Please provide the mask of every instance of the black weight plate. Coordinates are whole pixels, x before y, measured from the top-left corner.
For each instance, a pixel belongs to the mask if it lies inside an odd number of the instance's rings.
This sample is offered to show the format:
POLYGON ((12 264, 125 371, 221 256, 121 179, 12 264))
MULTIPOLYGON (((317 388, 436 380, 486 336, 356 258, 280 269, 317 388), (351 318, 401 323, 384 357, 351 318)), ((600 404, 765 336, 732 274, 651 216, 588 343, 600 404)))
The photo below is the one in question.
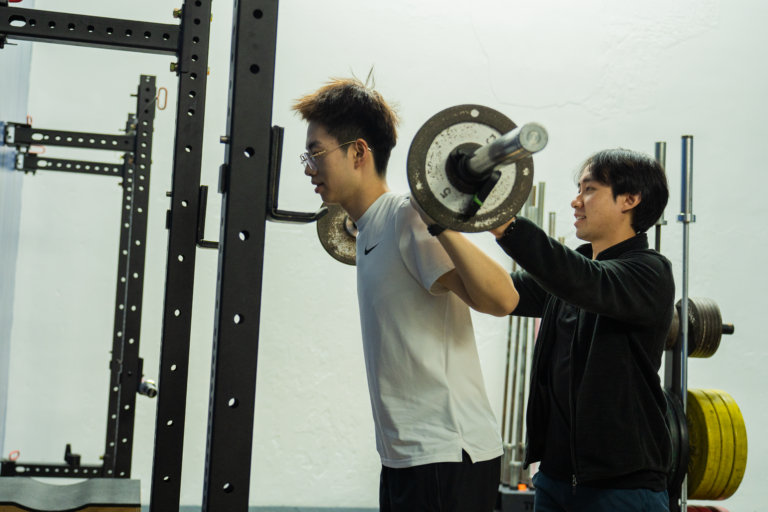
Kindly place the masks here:
POLYGON ((672 485, 676 480, 676 477, 679 466, 678 462, 680 455, 680 431, 677 417, 672 403, 671 402, 675 397, 665 388, 664 393, 667 404, 667 409, 665 419, 671 437, 672 445, 672 459, 670 468, 667 475, 667 484, 670 489, 672 485))
POLYGON ((516 124, 498 111, 479 105, 461 105, 446 109, 429 119, 418 131, 409 149, 407 168, 409 183, 413 196, 424 211, 441 226, 461 232, 482 232, 501 226, 517 214, 529 196, 533 182, 533 159, 529 157, 512 164, 496 168, 503 174, 500 180, 475 216, 467 219, 464 214, 473 196, 458 190, 450 181, 445 168, 446 160, 454 148, 467 144, 486 145, 515 128, 516 124))
POLYGON ((678 464, 675 478, 668 487, 670 489, 677 489, 681 488, 684 479, 687 473, 689 458, 689 452, 690 448, 687 419, 682 403, 678 397, 668 390, 664 390, 668 393, 668 402, 672 405, 677 421, 678 428, 680 435, 678 464))

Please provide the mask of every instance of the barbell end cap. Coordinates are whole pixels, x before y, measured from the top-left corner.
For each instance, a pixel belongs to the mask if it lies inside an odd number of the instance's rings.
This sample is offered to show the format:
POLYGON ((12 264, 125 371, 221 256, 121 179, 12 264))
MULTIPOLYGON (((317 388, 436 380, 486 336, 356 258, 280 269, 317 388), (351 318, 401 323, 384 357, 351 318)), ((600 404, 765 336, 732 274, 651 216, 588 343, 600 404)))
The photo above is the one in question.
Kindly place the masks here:
POLYGON ((231 141, 230 140, 229 136, 220 136, 220 143, 225 144, 227 144, 231 141))
POLYGON ((548 132, 543 126, 537 123, 527 123, 522 127, 519 140, 524 149, 525 149, 532 154, 536 153, 544 149, 548 142, 548 132))

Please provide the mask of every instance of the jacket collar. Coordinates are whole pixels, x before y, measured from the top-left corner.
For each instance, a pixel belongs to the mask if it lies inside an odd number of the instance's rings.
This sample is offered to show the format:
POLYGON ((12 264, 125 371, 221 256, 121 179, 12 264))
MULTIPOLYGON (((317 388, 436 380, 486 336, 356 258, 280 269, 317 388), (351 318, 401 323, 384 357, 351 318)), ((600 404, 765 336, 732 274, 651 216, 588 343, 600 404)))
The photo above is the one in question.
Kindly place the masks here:
MULTIPOLYGON (((624 254, 631 251, 645 249, 649 248, 647 233, 641 233, 606 249, 600 253, 596 259, 598 261, 614 259, 618 258, 624 254)), ((591 259, 593 254, 592 249, 592 244, 583 244, 576 249, 577 252, 591 259)))

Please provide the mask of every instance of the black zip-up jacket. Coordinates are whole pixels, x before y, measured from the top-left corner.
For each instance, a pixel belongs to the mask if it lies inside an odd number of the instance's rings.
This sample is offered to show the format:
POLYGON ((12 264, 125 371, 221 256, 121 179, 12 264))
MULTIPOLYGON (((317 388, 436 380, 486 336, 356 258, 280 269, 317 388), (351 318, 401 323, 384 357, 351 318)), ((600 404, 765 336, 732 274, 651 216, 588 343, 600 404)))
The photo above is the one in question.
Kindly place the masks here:
POLYGON ((667 472, 671 462, 671 438, 665 423, 666 403, 658 374, 666 338, 672 322, 674 302, 674 283, 671 264, 664 256, 648 248, 647 235, 640 234, 605 250, 593 262, 591 244, 583 245, 574 251, 550 238, 530 220, 518 217, 512 231, 497 241, 524 271, 513 274, 513 282, 521 298, 513 315, 543 318, 533 355, 527 418, 527 438, 525 466, 542 459, 550 410, 550 397, 546 378, 550 353, 556 341, 556 314, 558 301, 565 301, 579 309, 571 351, 570 376, 570 401, 572 462, 575 473, 574 484, 609 479, 641 471, 667 472))

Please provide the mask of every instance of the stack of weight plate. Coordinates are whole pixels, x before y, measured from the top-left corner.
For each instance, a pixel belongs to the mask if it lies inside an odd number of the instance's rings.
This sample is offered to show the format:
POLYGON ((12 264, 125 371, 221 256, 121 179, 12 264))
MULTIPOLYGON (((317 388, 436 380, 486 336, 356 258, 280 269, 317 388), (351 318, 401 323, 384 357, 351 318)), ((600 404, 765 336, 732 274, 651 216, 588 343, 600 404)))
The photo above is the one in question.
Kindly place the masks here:
MULTIPOLYGON (((692 358, 709 358, 718 350, 724 331, 724 327, 720 310, 715 301, 711 299, 690 297, 689 302, 688 316, 689 336, 688 356, 692 358)), ((666 348, 670 349, 677 343, 680 327, 678 311, 682 302, 679 301, 674 311, 673 321, 667 339, 666 348)), ((732 333, 732 325, 728 324, 731 330, 724 333, 728 334, 732 333)))
POLYGON ((703 500, 724 500, 733 495, 740 485, 746 470, 748 442, 744 419, 737 404, 729 394, 721 390, 689 389, 687 395, 687 417, 689 444, 688 479, 688 498, 703 500))

